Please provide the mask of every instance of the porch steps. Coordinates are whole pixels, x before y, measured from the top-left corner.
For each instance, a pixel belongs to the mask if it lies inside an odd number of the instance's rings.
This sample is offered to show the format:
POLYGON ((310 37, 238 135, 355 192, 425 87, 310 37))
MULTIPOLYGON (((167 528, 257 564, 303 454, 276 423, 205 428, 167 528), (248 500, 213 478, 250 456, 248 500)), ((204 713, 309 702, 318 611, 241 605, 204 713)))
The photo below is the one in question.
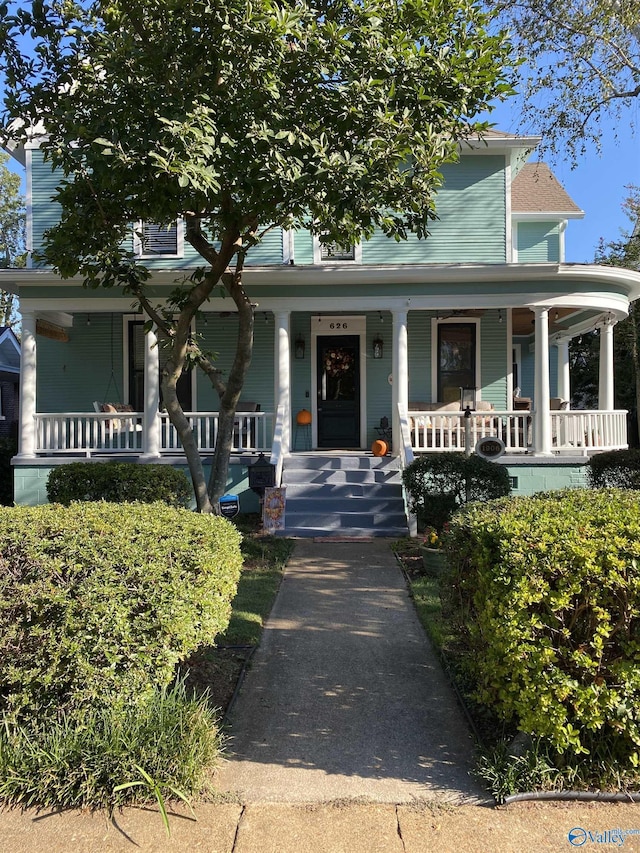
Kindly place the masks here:
POLYGON ((360 454, 341 455, 334 453, 293 454, 284 461, 283 484, 286 488, 286 510, 284 535, 299 537, 328 537, 343 538, 398 537, 407 535, 408 530, 404 507, 400 472, 397 461, 390 457, 375 457, 364 452, 360 454))

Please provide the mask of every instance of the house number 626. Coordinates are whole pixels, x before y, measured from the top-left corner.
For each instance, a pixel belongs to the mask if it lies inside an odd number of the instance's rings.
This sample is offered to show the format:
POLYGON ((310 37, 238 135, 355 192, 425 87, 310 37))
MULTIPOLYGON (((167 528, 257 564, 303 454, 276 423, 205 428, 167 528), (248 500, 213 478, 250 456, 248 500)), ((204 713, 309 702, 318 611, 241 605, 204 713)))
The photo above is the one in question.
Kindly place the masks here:
POLYGON ((338 330, 339 329, 347 329, 349 325, 345 322, 332 322, 329 324, 329 328, 338 330))

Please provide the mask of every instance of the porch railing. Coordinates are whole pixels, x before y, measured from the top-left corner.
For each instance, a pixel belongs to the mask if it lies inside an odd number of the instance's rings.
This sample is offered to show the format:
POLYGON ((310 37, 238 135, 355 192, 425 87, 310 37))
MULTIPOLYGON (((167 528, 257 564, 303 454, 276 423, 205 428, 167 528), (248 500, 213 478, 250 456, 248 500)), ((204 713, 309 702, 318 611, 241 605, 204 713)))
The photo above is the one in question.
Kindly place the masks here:
MULTIPOLYGON (((551 411, 551 450, 555 453, 586 453, 591 450, 613 450, 627 447, 626 411, 574 410, 551 411)), ((464 412, 409 411, 409 422, 412 448, 415 453, 458 451, 465 450, 464 412)), ((480 438, 496 436, 501 438, 508 453, 520 453, 531 452, 534 448, 534 411, 508 411, 475 411, 471 416, 471 443, 472 449, 480 438)))
POLYGON ((58 413, 36 414, 36 454, 83 454, 90 457, 93 453, 140 453, 142 449, 142 412, 125 414, 97 413, 58 413))
MULTIPOLYGON (((232 448, 232 452, 270 451, 273 415, 268 412, 236 412, 232 448)), ((185 413, 195 436, 199 450, 203 452, 210 452, 214 450, 218 432, 219 412, 185 413)), ((161 433, 160 452, 164 454, 182 452, 182 446, 177 432, 166 413, 160 413, 161 433)))
MULTIPOLYGON (((42 455, 53 455, 62 454, 91 456, 95 454, 139 454, 143 452, 143 412, 123 413, 80 413, 40 413, 35 415, 36 431, 36 453, 42 455)), ((273 415, 266 412, 236 412, 232 452, 270 451, 273 415)), ((213 452, 218 429, 218 412, 205 412, 201 413, 186 413, 201 452, 213 452)), ((165 454, 182 453, 182 446, 177 433, 166 413, 160 413, 160 453, 165 454)))
POLYGON ((608 411, 590 410, 551 411, 552 450, 561 452, 597 450, 612 450, 627 448, 627 412, 623 410, 608 411))
MULTIPOLYGON (((465 450, 465 423, 464 412, 409 411, 409 424, 413 452, 451 452, 465 450)), ((472 450, 481 438, 497 436, 502 439, 508 452, 515 453, 524 453, 530 448, 532 441, 532 412, 512 411, 483 411, 472 414, 470 421, 472 450)))

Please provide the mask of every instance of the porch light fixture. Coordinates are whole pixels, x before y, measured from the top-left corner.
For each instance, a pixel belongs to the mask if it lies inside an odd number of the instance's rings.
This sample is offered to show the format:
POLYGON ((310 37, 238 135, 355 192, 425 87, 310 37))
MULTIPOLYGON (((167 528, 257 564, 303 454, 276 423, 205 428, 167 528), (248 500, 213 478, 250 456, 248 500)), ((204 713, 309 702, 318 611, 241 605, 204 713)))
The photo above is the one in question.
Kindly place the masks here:
POLYGON ((475 387, 471 388, 467 387, 460 387, 460 407, 461 411, 465 411, 468 409, 473 412, 476 407, 476 393, 477 389, 475 387))
POLYGON ((296 359, 304 359, 305 355, 305 351, 306 347, 305 340, 301 335, 296 336, 294 351, 296 359))
POLYGON ((383 355, 383 349, 384 345, 383 341, 379 335, 373 341, 373 359, 382 359, 383 355))
POLYGON ((498 321, 501 325, 503 322, 503 318, 502 309, 499 309, 498 312, 498 321))

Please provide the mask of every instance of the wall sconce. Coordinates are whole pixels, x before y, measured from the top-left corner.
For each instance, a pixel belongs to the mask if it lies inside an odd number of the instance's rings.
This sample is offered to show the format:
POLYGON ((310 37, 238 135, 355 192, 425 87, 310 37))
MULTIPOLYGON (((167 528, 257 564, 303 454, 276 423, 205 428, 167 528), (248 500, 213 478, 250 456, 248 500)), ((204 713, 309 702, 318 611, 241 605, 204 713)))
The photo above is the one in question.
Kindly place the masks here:
POLYGON ((296 336, 294 351, 296 359, 304 359, 305 355, 305 350, 306 346, 305 343, 305 339, 300 335, 296 336))
POLYGON ((373 341, 373 359, 382 359, 383 355, 383 348, 384 346, 383 341, 378 335, 373 341))

